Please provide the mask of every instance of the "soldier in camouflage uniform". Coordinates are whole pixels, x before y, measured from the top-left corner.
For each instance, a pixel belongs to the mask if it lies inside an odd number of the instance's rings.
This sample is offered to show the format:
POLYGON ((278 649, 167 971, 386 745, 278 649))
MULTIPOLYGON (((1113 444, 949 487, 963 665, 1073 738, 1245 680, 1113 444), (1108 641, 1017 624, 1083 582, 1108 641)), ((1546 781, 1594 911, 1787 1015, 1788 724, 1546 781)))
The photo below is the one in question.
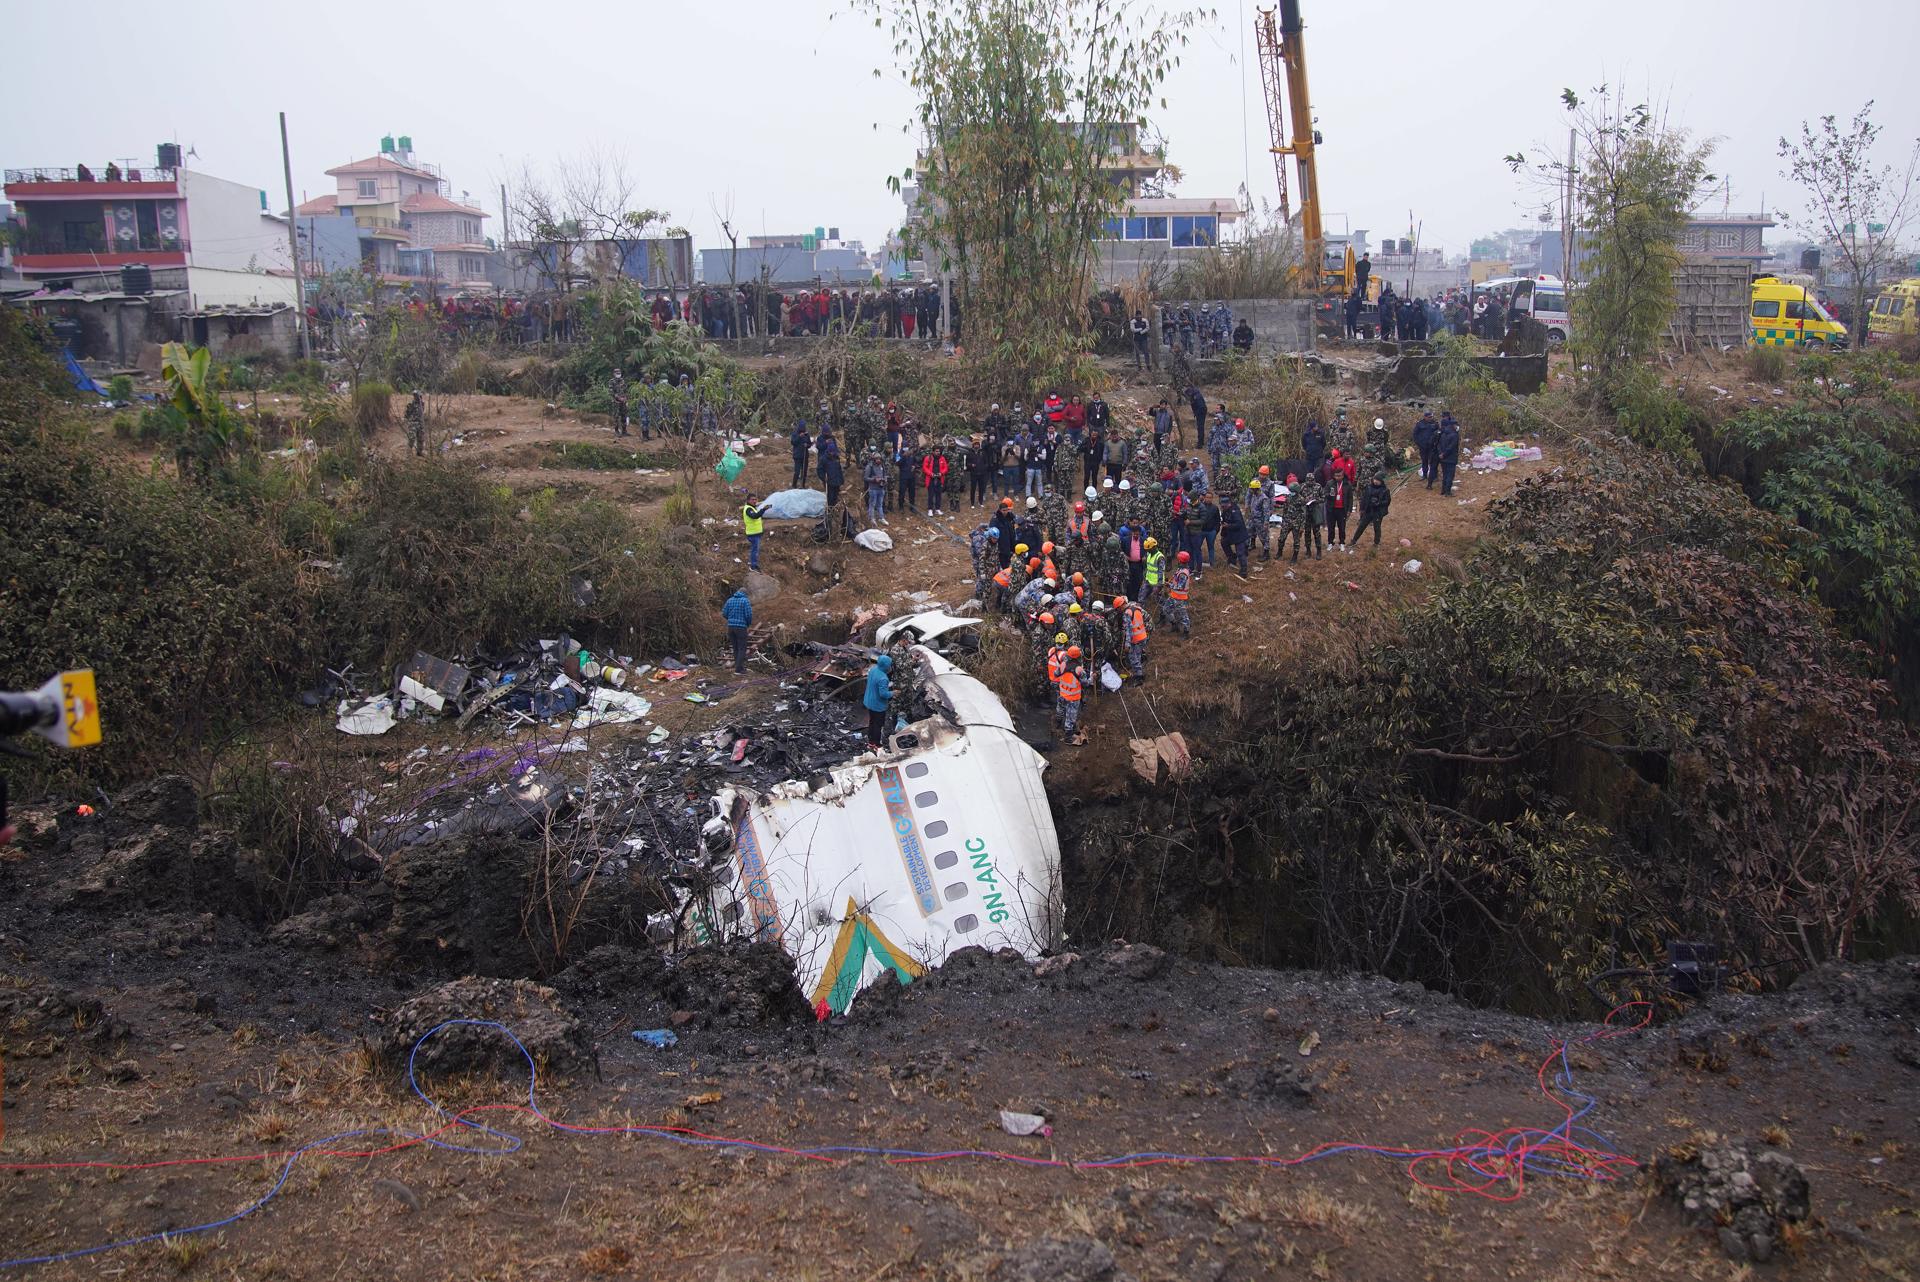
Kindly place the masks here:
POLYGON ((1335 420, 1326 432, 1327 440, 1329 448, 1339 448, 1346 457, 1354 457, 1357 453, 1357 442, 1352 428, 1346 417, 1346 410, 1342 408, 1336 412, 1335 420))
POLYGON ((1301 541, 1305 542, 1311 557, 1318 560, 1321 555, 1325 496, 1324 489, 1316 478, 1309 473, 1293 486, 1288 505, 1288 516, 1294 519, 1294 548, 1291 560, 1298 563, 1301 541))
POLYGON ((1056 646, 1064 651, 1068 643, 1066 633, 1045 621, 1054 617, 1050 613, 1043 616, 1040 624, 1030 629, 1028 634, 1029 656, 1028 672, 1033 696, 1043 701, 1051 702, 1053 692, 1046 666, 1046 660, 1049 648, 1056 646))
POLYGON ((1273 505, 1269 468, 1262 466, 1258 477, 1249 483, 1246 513, 1252 538, 1258 542, 1261 561, 1270 560, 1271 527, 1270 520, 1273 513, 1273 505))
POLYGON ((997 554, 997 537, 993 526, 984 522, 976 526, 969 536, 969 548, 972 558, 975 583, 974 598, 984 601, 987 597, 988 588, 998 567, 997 554))
POLYGON ((1363 491, 1370 479, 1377 475, 1384 479, 1390 469, 1389 460, 1389 436, 1383 420, 1376 418, 1374 427, 1369 429, 1367 442, 1360 459, 1355 480, 1356 491, 1363 491))
POLYGON ((1093 679, 1089 684, 1094 692, 1100 691, 1099 678, 1102 663, 1115 656, 1114 645, 1114 632, 1105 601, 1096 599, 1091 610, 1084 616, 1082 645, 1084 658, 1093 679))
POLYGON ((426 452, 426 439, 425 408, 421 392, 415 389, 404 411, 405 434, 408 445, 416 456, 424 456, 426 452))

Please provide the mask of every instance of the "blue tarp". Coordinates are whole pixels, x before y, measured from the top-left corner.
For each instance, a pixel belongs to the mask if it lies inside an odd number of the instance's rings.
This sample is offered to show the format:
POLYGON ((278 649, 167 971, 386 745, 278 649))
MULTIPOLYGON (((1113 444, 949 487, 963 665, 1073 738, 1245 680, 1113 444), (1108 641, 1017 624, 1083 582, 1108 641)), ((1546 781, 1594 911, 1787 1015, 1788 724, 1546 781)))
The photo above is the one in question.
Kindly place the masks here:
POLYGON ((822 491, 811 489, 789 489, 771 493, 760 506, 763 516, 770 519, 818 519, 824 516, 826 511, 826 496, 822 491))
POLYGON ((77 362, 69 349, 62 348, 62 353, 69 375, 77 390, 103 396, 107 395, 106 389, 100 386, 77 362))

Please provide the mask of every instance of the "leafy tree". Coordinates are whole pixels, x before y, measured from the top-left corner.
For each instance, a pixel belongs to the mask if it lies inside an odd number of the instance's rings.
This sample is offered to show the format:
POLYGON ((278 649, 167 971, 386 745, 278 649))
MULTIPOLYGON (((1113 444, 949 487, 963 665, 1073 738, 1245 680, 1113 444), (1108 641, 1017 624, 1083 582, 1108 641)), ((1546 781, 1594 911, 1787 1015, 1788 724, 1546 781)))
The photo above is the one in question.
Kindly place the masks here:
POLYGON ((1865 342, 1868 289, 1901 260, 1899 245, 1911 216, 1910 201, 1920 160, 1920 139, 1916 139, 1907 157, 1904 173, 1891 164, 1874 165, 1874 149, 1884 128, 1871 122, 1872 100, 1867 101, 1843 129, 1833 114, 1821 117, 1818 129, 1803 120, 1799 140, 1779 139, 1778 154, 1787 166, 1784 172, 1805 190, 1809 208, 1796 225, 1836 251, 1849 274, 1853 301, 1851 320, 1856 336, 1865 342))
POLYGON ((1195 10, 1157 11, 1110 0, 854 0, 855 7, 891 29, 899 70, 919 97, 918 130, 924 145, 915 166, 888 181, 896 192, 911 181, 919 184, 917 219, 902 235, 921 253, 951 272, 965 321, 968 352, 992 387, 1033 387, 1068 374, 1088 345, 1086 299, 1091 283, 1095 240, 1127 196, 1112 180, 1110 156, 1136 150, 1144 116, 1202 14, 1195 10))
POLYGON ((1668 324, 1675 302, 1673 271, 1679 262, 1678 242, 1700 193, 1714 178, 1708 169, 1713 143, 1696 143, 1646 103, 1628 105, 1602 85, 1588 101, 1567 88, 1561 97, 1576 137, 1574 166, 1554 157, 1530 163, 1523 152, 1504 158, 1516 172, 1529 170, 1558 190, 1571 181, 1583 287, 1572 294, 1573 347, 1579 360, 1594 367, 1603 386, 1615 371, 1649 356, 1668 324))

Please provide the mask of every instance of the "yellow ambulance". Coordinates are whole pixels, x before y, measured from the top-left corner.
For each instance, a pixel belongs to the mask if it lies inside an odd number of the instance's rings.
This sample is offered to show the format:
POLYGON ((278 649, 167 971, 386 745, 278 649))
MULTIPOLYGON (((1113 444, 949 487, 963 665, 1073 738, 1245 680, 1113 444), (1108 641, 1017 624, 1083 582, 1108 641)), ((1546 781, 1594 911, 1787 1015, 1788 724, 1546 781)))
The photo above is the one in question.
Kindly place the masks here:
POLYGON ((1811 348, 1846 347, 1848 334, 1846 327, 1835 319, 1804 285, 1788 283, 1772 275, 1761 275, 1751 282, 1749 345, 1811 348))
POLYGON ((1869 316, 1868 342, 1885 343, 1904 336, 1912 336, 1920 332, 1920 277, 1911 277, 1884 287, 1872 306, 1869 316))

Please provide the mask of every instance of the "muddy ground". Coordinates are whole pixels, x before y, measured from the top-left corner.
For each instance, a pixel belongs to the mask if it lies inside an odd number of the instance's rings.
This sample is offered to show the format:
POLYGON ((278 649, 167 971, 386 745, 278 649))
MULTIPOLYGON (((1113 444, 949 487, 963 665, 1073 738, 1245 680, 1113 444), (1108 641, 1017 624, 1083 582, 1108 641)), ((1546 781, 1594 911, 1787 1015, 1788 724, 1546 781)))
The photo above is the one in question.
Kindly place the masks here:
MULTIPOLYGON (((503 1279, 586 1277, 1107 1279, 1112 1278, 1728 1278, 1745 1276, 1639 1172, 1639 1164, 1734 1136, 1786 1152, 1807 1171, 1814 1217, 1785 1231, 1771 1273, 1808 1278, 1913 1277, 1920 1260, 1913 1202, 1920 1119, 1920 962, 1817 971, 1784 994, 1661 1008, 1651 1027, 1618 1035, 1466 1008, 1411 983, 1193 965, 1143 945, 1074 943, 1085 955, 1040 965, 971 950, 911 988, 872 988, 846 1018, 816 1023, 771 949, 701 952, 671 962, 643 947, 600 946, 542 988, 503 979, 439 987, 457 969, 420 961, 378 911, 339 914, 332 939, 267 934, 236 909, 246 858, 178 813, 179 792, 148 790, 13 852, 0 870, 5 1133, 0 1139, 0 1255, 9 1260, 176 1230, 237 1213, 286 1181, 258 1211, 211 1234, 168 1237, 93 1258, 23 1267, 23 1276, 503 1279), (686 1128, 642 1133, 564 1133, 514 1107, 469 1114, 494 1132, 457 1131, 409 1090, 404 1063, 420 1032, 461 1016, 508 1022, 548 1059, 536 1101, 549 1119, 575 1127, 686 1128), (1277 1166, 1336 1144, 1439 1151, 1514 1127, 1548 1131, 1580 1112, 1583 1177, 1353 1151, 1277 1166), (1051 1135, 1015 1139, 1000 1128, 999 1109, 1044 1115, 1051 1135), (1126 1154, 1183 1154, 1231 1161, 1088 1164, 1126 1154), (423 1131, 464 1149, 517 1148, 494 1156, 408 1142, 423 1131), (110 1160, 147 1169, 36 1169, 77 1160, 110 1160), (672 1029, 677 1045, 651 1050, 633 1031, 672 1029), (381 1129, 321 1146, 288 1165, 290 1152, 326 1136, 381 1129), (712 1144, 726 1136, 811 1155, 712 1144), (1552 1051, 1569 1042, 1564 1088, 1552 1051)), ((423 1045, 421 1087, 449 1111, 527 1103, 526 1064, 490 1030, 459 1028, 423 1045)))
MULTIPOLYGON (((190 789, 149 786, 88 821, 56 812, 55 825, 0 858, 0 1261, 140 1237, 226 1218, 285 1183, 263 1208, 213 1233, 170 1237, 20 1275, 251 1278, 1855 1278, 1917 1276, 1920 977, 1913 962, 1826 970, 1774 995, 1662 1008, 1649 1028, 1589 1041, 1600 1030, 1469 1009, 1410 984, 1201 965, 1091 935, 1049 967, 966 953, 909 989, 863 995, 850 1018, 817 1023, 768 954, 706 952, 670 962, 634 932, 609 935, 548 987, 514 987, 510 944, 524 925, 489 887, 513 884, 515 849, 501 844, 456 851, 471 877, 381 875, 312 916, 266 924, 258 862, 226 836, 195 826, 190 789), (504 1156, 457 1151, 402 1139, 450 1125, 409 1089, 403 1069, 413 1037, 446 1016, 497 1017, 528 1033, 549 1057, 538 1102, 548 1117, 574 1126, 682 1128, 782 1147, 965 1153, 940 1161, 687 1143, 694 1135, 566 1133, 508 1108, 476 1116, 520 1145, 504 1156), (1809 1178, 1813 1219, 1788 1229, 1772 1264, 1730 1262, 1711 1227, 1690 1222, 1636 1167, 1673 1151, 1740 1137, 1796 1158, 1809 1178), (1331 1143, 1412 1150, 1473 1144, 1472 1133, 1559 1126, 1585 1102, 1540 1073, 1562 1041, 1574 1090, 1592 1097, 1583 1143, 1618 1155, 1606 1180, 1348 1151, 1281 1166, 1331 1143), (1012 1138, 999 1127, 1001 1108, 1046 1115, 1050 1137, 1012 1138), (1268 1159, 1112 1166, 1088 1164, 1120 1153, 1268 1159), (37 1169, 78 1158, 144 1165, 229 1157, 217 1164, 37 1169), (322 1137, 365 1127, 393 1131, 286 1155, 322 1137), (635 1029, 672 1029, 678 1042, 655 1051, 633 1039, 635 1029), (503 976, 453 993, 439 987, 472 970, 503 976)), ((1179 729, 1191 710, 1245 679, 1281 679, 1371 641, 1396 607, 1455 572, 1483 532, 1486 502, 1533 468, 1465 478, 1444 500, 1414 482, 1398 493, 1380 554, 1265 566, 1243 582, 1223 568, 1196 591, 1194 640, 1152 646, 1150 695, 1095 701, 1090 745, 1055 750, 1048 778, 1067 831, 1076 798, 1126 794, 1125 737, 1136 720, 1179 729)), ((864 606, 916 609, 908 593, 955 605, 971 589, 964 539, 979 513, 895 518, 892 555, 837 548, 828 574, 805 567, 816 550, 803 523, 775 523, 763 560, 781 588, 758 616, 794 634, 842 628, 864 606)), ((519 489, 591 490, 648 511, 670 492, 674 476, 545 467, 573 442, 610 443, 605 427, 502 398, 463 398, 446 423, 450 454, 473 458, 519 489)), ((658 699, 655 720, 676 736, 771 714, 784 695, 777 654, 758 657, 751 682, 704 665, 719 701, 707 708, 658 699)), ((449 1109, 527 1102, 525 1063, 504 1043, 421 1084, 449 1109)), ((512 746, 493 730, 410 725, 340 752, 376 779, 409 773, 416 748, 512 746)), ((717 592, 743 572, 734 497, 703 471, 697 494, 704 574, 717 592)), ((769 441, 738 490, 779 488, 789 464, 783 441, 769 441)), ((508 1140, 466 1129, 438 1133, 448 1144, 500 1149, 508 1140)), ((1152 398, 1124 381, 1109 398, 1123 420, 1152 398)), ((1386 414, 1402 440, 1413 415, 1396 405, 1386 414)), ((486 1030, 459 1030, 469 1049, 488 1050, 486 1030)))

